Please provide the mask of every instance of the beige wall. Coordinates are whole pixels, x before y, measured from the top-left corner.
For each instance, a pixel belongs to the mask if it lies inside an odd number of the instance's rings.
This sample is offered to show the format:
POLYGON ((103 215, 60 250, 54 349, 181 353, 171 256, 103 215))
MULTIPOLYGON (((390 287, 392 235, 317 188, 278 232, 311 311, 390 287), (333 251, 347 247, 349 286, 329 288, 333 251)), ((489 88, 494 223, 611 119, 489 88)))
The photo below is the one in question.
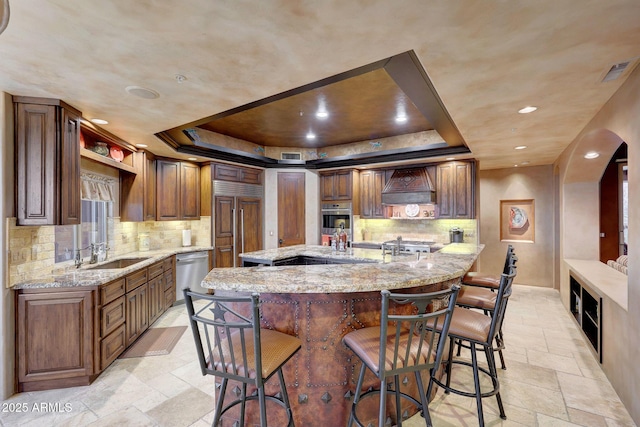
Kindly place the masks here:
POLYGON ((599 233, 598 212, 599 188, 598 183, 608 161, 621 141, 628 143, 629 182, 629 232, 628 311, 619 306, 604 294, 602 310, 603 336, 603 361, 602 368, 636 423, 640 423, 640 364, 636 363, 638 347, 640 343, 640 311, 637 306, 640 300, 640 119, 640 67, 637 67, 618 91, 603 107, 562 154, 556 164, 560 173, 560 264, 561 296, 565 305, 569 305, 569 284, 568 269, 562 259, 573 258, 599 261, 598 237, 599 233), (592 149, 601 152, 600 159, 590 162, 583 158, 584 153, 592 149))
POLYGON ((529 167, 479 171, 480 197, 480 242, 486 245, 479 258, 478 265, 479 270, 498 273, 502 272, 508 243, 512 244, 519 259, 516 283, 544 287, 554 287, 553 277, 554 241, 554 201, 553 170, 552 165, 529 167), (534 243, 520 242, 501 242, 500 237, 500 200, 517 200, 520 199, 533 199, 535 208, 534 243))

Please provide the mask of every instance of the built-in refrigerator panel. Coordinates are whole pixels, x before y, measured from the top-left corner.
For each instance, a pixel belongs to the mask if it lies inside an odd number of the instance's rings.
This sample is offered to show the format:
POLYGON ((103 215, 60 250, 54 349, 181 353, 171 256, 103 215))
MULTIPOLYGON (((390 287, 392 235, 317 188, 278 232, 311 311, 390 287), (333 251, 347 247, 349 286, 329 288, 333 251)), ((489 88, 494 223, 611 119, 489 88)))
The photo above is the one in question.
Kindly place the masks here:
POLYGON ((262 213, 263 199, 263 187, 259 185, 213 180, 212 188, 213 192, 212 205, 212 225, 214 249, 214 264, 216 268, 227 267, 241 267, 241 260, 239 256, 242 252, 249 252, 263 249, 262 213))

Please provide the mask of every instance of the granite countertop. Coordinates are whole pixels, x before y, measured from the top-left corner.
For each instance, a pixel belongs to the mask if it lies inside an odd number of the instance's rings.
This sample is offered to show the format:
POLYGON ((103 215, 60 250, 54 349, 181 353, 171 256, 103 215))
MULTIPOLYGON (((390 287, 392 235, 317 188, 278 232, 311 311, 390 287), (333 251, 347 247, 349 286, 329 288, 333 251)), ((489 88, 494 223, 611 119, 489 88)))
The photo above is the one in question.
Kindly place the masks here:
POLYGON ((381 250, 359 249, 350 249, 344 253, 334 252, 327 246, 313 246, 301 245, 241 254, 246 259, 272 261, 298 256, 303 256, 360 261, 358 264, 337 264, 286 266, 272 266, 216 269, 211 271, 202 282, 202 286, 206 288, 247 292, 276 293, 321 293, 366 292, 387 289, 398 289, 443 282, 460 277, 466 273, 483 249, 485 245, 454 244, 457 249, 441 253, 422 254, 420 260, 413 254, 394 257, 382 255, 381 250))
POLYGON ((16 290, 25 289, 57 288, 64 287, 83 287, 98 286, 102 285, 153 264, 175 254, 208 250, 212 250, 212 247, 200 246, 192 246, 167 249, 133 252, 112 258, 100 263, 95 264, 83 263, 82 267, 78 269, 72 266, 58 274, 52 274, 38 279, 17 283, 11 288, 16 290), (145 260, 124 268, 110 269, 95 269, 96 266, 120 259, 126 259, 129 258, 146 258, 145 260))

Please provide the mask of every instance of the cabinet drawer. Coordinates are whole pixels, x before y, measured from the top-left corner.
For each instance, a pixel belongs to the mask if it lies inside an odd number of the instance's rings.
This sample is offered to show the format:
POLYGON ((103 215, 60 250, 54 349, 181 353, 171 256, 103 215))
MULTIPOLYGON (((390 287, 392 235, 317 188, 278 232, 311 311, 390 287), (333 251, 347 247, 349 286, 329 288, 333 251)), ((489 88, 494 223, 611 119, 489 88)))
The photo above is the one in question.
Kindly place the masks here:
POLYGON ((139 271, 126 276, 125 281, 126 279, 126 292, 129 292, 146 283, 148 278, 146 267, 145 269, 139 271))
POLYGON ((105 337, 116 329, 125 322, 125 302, 126 298, 123 294, 122 296, 110 303, 102 307, 101 312, 101 336, 105 337))
POLYGON ((101 354, 100 358, 101 362, 101 370, 105 369, 123 352, 126 347, 125 330, 125 325, 123 324, 101 341, 101 354))
POLYGON ((163 261, 163 269, 165 273, 170 270, 173 270, 174 266, 174 262, 175 258, 176 257, 172 256, 163 261))
POLYGON ((148 267, 148 279, 151 279, 163 273, 163 261, 156 263, 148 267))
POLYGON ((100 304, 104 305, 125 294, 125 279, 123 278, 107 284, 100 287, 100 304))

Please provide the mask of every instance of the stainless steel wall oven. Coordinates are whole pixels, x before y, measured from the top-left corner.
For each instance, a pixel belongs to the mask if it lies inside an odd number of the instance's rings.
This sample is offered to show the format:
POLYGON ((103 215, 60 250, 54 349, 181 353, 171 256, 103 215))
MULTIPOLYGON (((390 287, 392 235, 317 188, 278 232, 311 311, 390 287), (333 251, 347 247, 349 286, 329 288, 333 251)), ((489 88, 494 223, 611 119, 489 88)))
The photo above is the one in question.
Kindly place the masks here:
POLYGON ((348 241, 353 241, 353 236, 352 231, 353 223, 352 202, 342 202, 340 203, 328 203, 322 204, 321 209, 322 222, 321 225, 321 234, 326 235, 332 235, 336 229, 340 229, 343 225, 348 237, 348 241))

